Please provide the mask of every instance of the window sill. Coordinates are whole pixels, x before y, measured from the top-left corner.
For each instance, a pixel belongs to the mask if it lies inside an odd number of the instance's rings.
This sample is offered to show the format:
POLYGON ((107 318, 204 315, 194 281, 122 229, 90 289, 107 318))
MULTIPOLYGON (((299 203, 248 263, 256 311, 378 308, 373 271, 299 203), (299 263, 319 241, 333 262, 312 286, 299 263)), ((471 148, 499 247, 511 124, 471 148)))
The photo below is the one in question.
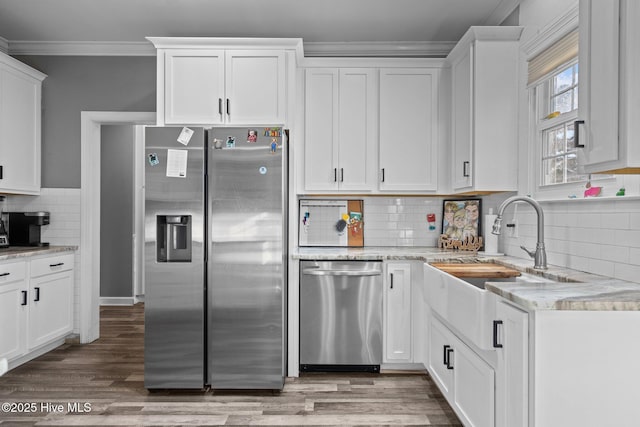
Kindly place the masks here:
POLYGON ((603 201, 611 201, 634 200, 640 200, 640 196, 634 195, 626 195, 624 196, 606 196, 584 197, 568 198, 570 197, 562 198, 551 198, 547 199, 543 198, 535 198, 540 203, 561 203, 565 202, 578 203, 585 203, 603 201))

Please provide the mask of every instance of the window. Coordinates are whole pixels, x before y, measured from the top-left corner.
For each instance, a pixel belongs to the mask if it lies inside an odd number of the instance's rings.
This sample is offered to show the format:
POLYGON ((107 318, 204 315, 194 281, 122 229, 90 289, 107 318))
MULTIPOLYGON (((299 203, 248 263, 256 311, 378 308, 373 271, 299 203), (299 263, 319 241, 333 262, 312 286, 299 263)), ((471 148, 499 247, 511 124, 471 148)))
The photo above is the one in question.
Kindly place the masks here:
POLYGON ((577 118, 578 110, 578 90, 579 64, 574 60, 557 71, 541 82, 536 88, 538 104, 538 114, 537 128, 542 147, 541 154, 541 185, 545 186, 586 180, 587 176, 579 173, 577 151, 574 144, 574 122, 577 118))

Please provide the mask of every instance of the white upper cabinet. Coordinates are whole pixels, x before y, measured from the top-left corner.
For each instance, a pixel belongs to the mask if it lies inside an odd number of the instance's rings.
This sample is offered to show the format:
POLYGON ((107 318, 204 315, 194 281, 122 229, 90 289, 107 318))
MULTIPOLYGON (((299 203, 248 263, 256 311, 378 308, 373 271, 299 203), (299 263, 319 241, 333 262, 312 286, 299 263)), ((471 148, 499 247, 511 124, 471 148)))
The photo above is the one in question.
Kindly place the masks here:
POLYGON ((379 187, 380 191, 409 192, 433 192, 437 190, 438 134, 438 93, 440 70, 436 68, 382 68, 380 72, 379 168, 379 187))
POLYGON ((0 52, 0 193, 37 195, 40 191, 41 181, 41 90, 42 80, 47 76, 0 52))
POLYGON ((451 126, 452 150, 451 179, 453 191, 459 193, 483 191, 517 191, 518 62, 519 54, 519 43, 522 27, 471 27, 447 57, 451 70, 451 126))
POLYGON ((225 90, 224 86, 225 80, 225 59, 224 51, 218 50, 168 49, 164 54, 164 124, 222 124, 225 120, 225 90))
POLYGON ((305 127, 304 186, 306 191, 333 191, 337 190, 356 191, 370 191, 375 188, 376 160, 376 128, 377 98, 376 85, 377 71, 373 69, 347 68, 343 69, 331 68, 308 68, 305 73, 305 127))
POLYGON ((292 54, 301 49, 301 41, 297 39, 227 39, 205 38, 147 38, 158 48, 157 55, 158 80, 157 85, 157 125, 234 125, 285 124, 287 117, 287 98, 288 52, 292 54))
POLYGON ((587 173, 640 173, 640 145, 635 141, 640 131, 639 113, 640 83, 637 76, 640 71, 640 30, 637 25, 637 18, 640 14, 640 2, 629 0, 584 0, 579 3, 580 42, 579 51, 580 77, 579 90, 579 111, 578 142, 580 161, 587 173))
POLYGON ((225 90, 226 96, 225 109, 227 122, 237 124, 250 124, 254 123, 275 124, 285 123, 286 90, 285 85, 285 55, 283 51, 227 51, 226 56, 226 81, 225 90))

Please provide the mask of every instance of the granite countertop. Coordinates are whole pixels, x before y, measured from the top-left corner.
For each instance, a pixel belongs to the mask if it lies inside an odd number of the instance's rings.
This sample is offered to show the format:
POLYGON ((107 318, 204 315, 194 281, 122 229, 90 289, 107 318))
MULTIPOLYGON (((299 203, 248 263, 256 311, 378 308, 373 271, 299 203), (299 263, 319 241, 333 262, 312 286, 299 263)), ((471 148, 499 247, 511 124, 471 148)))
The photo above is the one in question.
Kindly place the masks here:
POLYGON ((546 271, 533 270, 533 260, 506 256, 484 256, 480 253, 445 250, 432 247, 366 247, 364 248, 298 248, 292 255, 294 259, 310 260, 416 260, 429 263, 440 262, 459 262, 464 263, 493 262, 513 268, 522 272, 543 277, 552 282, 487 282, 485 289, 515 303, 528 310, 573 310, 640 311, 640 283, 631 282, 550 265, 546 271))
POLYGON ((0 261, 42 255, 46 255, 77 250, 77 246, 48 246, 44 247, 18 247, 0 248, 0 261))
POLYGON ((351 248, 329 247, 331 248, 307 247, 302 247, 296 249, 292 254, 293 259, 308 260, 414 260, 426 262, 454 262, 458 260, 461 262, 474 262, 478 258, 476 254, 472 252, 466 252, 446 250, 433 247, 373 247, 351 248))

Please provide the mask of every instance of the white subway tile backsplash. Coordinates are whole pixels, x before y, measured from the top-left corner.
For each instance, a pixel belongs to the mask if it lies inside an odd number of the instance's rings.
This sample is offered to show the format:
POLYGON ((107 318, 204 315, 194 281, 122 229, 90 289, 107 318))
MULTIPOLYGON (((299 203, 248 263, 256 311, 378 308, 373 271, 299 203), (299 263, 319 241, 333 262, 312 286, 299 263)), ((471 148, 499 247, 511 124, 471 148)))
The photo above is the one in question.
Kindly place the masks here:
POLYGON ((629 248, 629 263, 632 264, 636 264, 640 265, 640 248, 629 248))
MULTIPOLYGON (((640 282, 640 200, 597 200, 542 203, 545 220, 545 240, 548 262, 555 265, 636 282, 640 282)), ((537 231, 536 224, 536 216, 531 208, 519 205, 515 214, 519 228, 519 237, 514 239, 502 234, 499 241, 499 250, 509 255, 527 259, 528 257, 518 246, 524 245, 530 248, 535 244, 537 231)), ((509 208, 504 218, 511 220, 514 211, 509 208)))
POLYGON ((615 245, 617 244, 615 236, 614 230, 608 229, 602 229, 596 230, 592 230, 593 240, 597 243, 608 245, 615 245))
POLYGON ((442 209, 442 198, 424 197, 371 197, 364 199, 365 242, 366 246, 436 246, 438 237, 440 233, 442 209), (436 214, 436 230, 429 230, 426 216, 430 213, 436 214))
POLYGON ((602 227, 610 229, 625 229, 625 230, 630 228, 630 221, 631 213, 603 213, 601 216, 602 219, 601 224, 602 227))
POLYGON ((630 256, 631 250, 635 248, 631 248, 623 246, 605 245, 600 245, 601 249, 601 258, 604 260, 622 263, 629 263, 631 259, 630 256))
POLYGON ((575 242, 570 247, 570 254, 586 258, 591 258, 595 259, 600 258, 601 252, 601 246, 593 243, 575 242))
POLYGON ((631 264, 617 263, 615 265, 613 277, 624 280, 635 282, 640 282, 640 265, 636 264, 631 264))
POLYGON ((633 213, 629 215, 629 228, 632 229, 640 229, 640 213, 633 213))
POLYGON ((640 248, 640 230, 614 230, 615 241, 622 246, 626 246, 640 248))
POLYGON ((597 213, 588 212, 590 213, 580 213, 575 215, 576 224, 583 228, 600 228, 602 224, 601 221, 601 215, 597 213))

